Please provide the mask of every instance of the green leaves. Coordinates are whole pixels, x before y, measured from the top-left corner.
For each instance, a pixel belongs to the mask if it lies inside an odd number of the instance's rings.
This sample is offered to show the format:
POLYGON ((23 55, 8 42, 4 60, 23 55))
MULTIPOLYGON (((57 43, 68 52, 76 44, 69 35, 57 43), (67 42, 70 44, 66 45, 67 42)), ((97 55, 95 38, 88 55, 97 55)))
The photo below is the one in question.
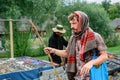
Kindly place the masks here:
POLYGON ((120 3, 116 3, 116 4, 110 6, 108 10, 109 15, 111 19, 120 18, 120 9, 119 11, 120 7, 120 3))

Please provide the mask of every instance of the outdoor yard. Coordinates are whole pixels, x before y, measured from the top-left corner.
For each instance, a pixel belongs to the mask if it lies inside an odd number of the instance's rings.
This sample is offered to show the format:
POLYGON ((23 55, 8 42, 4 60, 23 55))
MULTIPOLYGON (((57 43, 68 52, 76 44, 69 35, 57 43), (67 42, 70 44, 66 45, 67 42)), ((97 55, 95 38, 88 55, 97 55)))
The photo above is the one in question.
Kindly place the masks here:
MULTIPOLYGON (((50 41, 49 42, 48 40, 54 31, 53 30, 54 27, 59 30, 61 31, 61 30, 65 29, 66 31, 63 35, 67 41, 70 39, 71 43, 68 47, 69 53, 73 53, 73 55, 76 56, 74 53, 78 53, 80 52, 84 53, 84 46, 86 52, 93 51, 91 50, 95 48, 95 46, 100 44, 101 46, 105 42, 107 46, 107 53, 115 55, 119 57, 114 58, 110 58, 106 61, 109 66, 111 70, 116 67, 117 67, 116 71, 113 74, 109 75, 109 79, 112 80, 120 80, 120 48, 120 0, 94 0, 95 2, 90 2, 93 0, 38 0, 0 0, 0 6, 1 4, 0 11, 1 11, 0 16, 0 63, 0 70, 1 72, 6 73, 5 70, 10 71, 12 72, 15 68, 20 69, 21 69, 25 66, 22 61, 16 62, 16 63, 11 60, 14 60, 15 62, 15 58, 25 57, 26 58, 25 63, 27 65, 31 62, 29 58, 26 57, 30 57, 35 59, 36 60, 32 62, 34 62, 43 60, 48 62, 49 57, 48 56, 44 51, 44 47, 50 46, 50 41), (101 40, 101 38, 98 40, 94 43, 96 36, 94 36, 94 32, 96 32, 100 34, 102 38, 101 40), (64 27, 57 27, 58 24, 62 25, 64 27), (4 58, 9 59, 5 62, 4 58), (81 45, 80 47, 78 43, 82 44, 81 45), (98 3, 95 1, 101 1, 98 3), (102 43, 102 39, 105 40, 102 43), (78 39, 75 41, 76 37, 78 39), (91 34, 90 36, 87 34, 91 34), (71 35, 73 36, 71 39, 71 35), (12 65, 12 68, 8 68, 11 67, 12 65), (7 62, 10 61, 12 62, 7 62)), ((20 79, 21 78, 25 78, 22 76, 26 75, 26 73, 19 76, 20 80, 33 80, 32 76, 33 78, 34 76, 34 80, 38 80, 38 78, 42 75, 38 70, 40 70, 39 67, 36 74, 32 73, 34 74, 27 76, 24 76, 30 79, 20 79)), ((0 74, 0 79, 4 80, 18 80, 18 79, 11 78, 13 79, 7 78, 9 77, 5 75, 4 79, 3 77, 2 79, 0 74)), ((57 38, 54 38, 60 40, 51 41, 55 43, 56 44, 63 41, 57 38)), ((100 55, 101 60, 99 59, 96 60, 100 61, 105 60, 103 59, 108 57, 101 57, 100 55)), ((32 64, 28 65, 33 67, 36 67, 32 64)), ((17 78, 16 74, 12 73, 16 76, 10 76, 17 78)), ((57 48, 61 48, 58 45, 57 48)), ((70 64, 70 68, 73 64, 70 64)), ((72 62, 73 57, 70 61, 72 62)), ((76 64, 76 61, 73 62, 76 64)), ((106 47, 102 47, 103 49, 106 47)), ((87 57, 89 57, 88 54, 87 57)), ((56 29, 55 31, 56 34, 56 29)), ((67 47, 62 47, 65 48, 67 47)), ((60 60, 55 60, 58 61, 60 60)), ((84 66, 83 69, 84 71, 84 66)))

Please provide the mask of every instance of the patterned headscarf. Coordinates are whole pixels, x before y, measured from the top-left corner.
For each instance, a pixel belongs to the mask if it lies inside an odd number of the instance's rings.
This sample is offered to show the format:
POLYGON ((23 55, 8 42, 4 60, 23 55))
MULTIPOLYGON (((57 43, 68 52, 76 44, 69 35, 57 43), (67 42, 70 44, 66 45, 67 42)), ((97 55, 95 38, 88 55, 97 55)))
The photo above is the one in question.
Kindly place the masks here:
POLYGON ((81 45, 80 51, 79 55, 80 53, 80 60, 84 60, 83 54, 88 51, 97 47, 96 46, 95 38, 93 30, 89 28, 89 20, 87 15, 83 12, 79 11, 77 11, 73 12, 73 13, 78 16, 78 21, 80 24, 78 26, 78 31, 79 31, 81 27, 81 32, 80 30, 79 34, 75 34, 73 33, 69 41, 68 46, 68 55, 67 70, 69 72, 76 72, 76 41, 78 40, 82 41, 80 42, 82 43, 77 45, 81 45))

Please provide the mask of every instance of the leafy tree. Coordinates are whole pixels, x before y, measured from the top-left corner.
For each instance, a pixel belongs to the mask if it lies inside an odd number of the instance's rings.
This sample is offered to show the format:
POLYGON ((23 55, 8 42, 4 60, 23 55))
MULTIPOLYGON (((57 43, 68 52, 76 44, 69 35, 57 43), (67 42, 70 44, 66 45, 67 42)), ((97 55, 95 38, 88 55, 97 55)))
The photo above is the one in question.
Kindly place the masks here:
POLYGON ((21 16, 20 9, 15 3, 15 0, 0 0, 0 6, 1 4, 0 9, 1 12, 0 17, 3 18, 17 18, 21 16))
POLYGON ((111 19, 120 18, 120 3, 116 3, 112 5, 111 5, 108 11, 109 11, 110 20, 111 19))
POLYGON ((102 0, 102 5, 107 12, 108 12, 108 10, 111 4, 111 0, 104 0, 103 2, 102 0))
POLYGON ((1 12, 0 17, 3 18, 8 18, 17 19, 21 17, 22 16, 30 16, 33 11, 33 4, 32 0, 0 0, 0 6, 1 4, 0 9, 1 12))

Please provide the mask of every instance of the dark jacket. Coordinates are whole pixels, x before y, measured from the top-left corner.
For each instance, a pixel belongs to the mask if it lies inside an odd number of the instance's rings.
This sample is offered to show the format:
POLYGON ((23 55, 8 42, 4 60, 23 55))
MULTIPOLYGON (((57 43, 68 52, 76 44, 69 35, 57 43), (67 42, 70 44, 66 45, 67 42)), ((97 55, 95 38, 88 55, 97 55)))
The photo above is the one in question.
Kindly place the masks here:
MULTIPOLYGON (((63 46, 67 46, 68 42, 65 40, 63 36, 61 36, 55 35, 57 34, 53 32, 52 36, 49 38, 49 42, 48 46, 56 49, 62 50, 63 48, 63 46)), ((50 54, 53 60, 53 62, 57 63, 58 64, 62 63, 61 62, 61 58, 55 54, 53 53, 54 54, 50 54)), ((50 60, 50 59, 49 58, 49 60, 50 60)))

